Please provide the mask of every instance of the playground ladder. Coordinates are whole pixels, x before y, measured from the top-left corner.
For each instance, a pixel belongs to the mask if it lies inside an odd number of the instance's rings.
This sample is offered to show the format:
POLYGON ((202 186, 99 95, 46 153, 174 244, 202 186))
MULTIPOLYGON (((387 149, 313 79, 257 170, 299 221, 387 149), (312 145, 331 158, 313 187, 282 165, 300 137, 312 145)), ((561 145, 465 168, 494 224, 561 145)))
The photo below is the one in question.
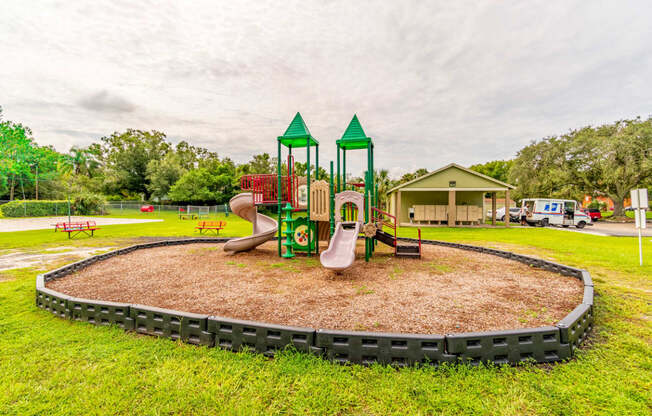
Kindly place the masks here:
POLYGON ((295 220, 292 217, 292 213, 293 209, 291 204, 287 203, 285 207, 281 210, 287 214, 284 220, 286 224, 286 228, 284 234, 286 238, 282 245, 285 246, 285 251, 282 255, 282 257, 287 258, 291 258, 295 257, 293 248, 294 238, 294 228, 293 224, 295 220))

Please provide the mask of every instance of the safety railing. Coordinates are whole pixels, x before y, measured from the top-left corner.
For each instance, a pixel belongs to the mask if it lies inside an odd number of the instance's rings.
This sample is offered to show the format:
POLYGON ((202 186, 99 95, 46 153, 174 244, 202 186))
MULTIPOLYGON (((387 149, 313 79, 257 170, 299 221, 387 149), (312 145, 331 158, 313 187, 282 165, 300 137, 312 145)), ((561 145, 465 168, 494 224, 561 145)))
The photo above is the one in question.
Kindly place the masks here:
POLYGON ((397 224, 396 217, 375 207, 371 207, 372 217, 372 222, 376 224, 381 224, 381 232, 383 227, 387 227, 393 231, 394 243, 394 249, 396 253, 397 247, 397 224))
MULTIPOLYGON (((271 204, 278 203, 278 176, 274 174, 257 174, 255 175, 245 175, 241 177, 240 182, 241 189, 247 191, 251 191, 253 196, 254 204, 271 204)), ((298 182, 298 177, 295 175, 289 176, 281 176, 281 195, 282 203, 290 202, 292 206, 296 206, 298 182)))

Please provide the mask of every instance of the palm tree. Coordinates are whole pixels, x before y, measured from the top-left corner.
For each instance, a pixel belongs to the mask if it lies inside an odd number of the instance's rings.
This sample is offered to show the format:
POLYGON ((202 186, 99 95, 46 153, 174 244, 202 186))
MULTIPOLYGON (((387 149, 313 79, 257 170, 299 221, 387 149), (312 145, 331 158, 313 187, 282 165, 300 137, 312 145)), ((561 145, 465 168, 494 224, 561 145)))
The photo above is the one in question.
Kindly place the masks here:
POLYGON ((69 158, 73 168, 73 172, 77 175, 82 174, 92 178, 94 172, 99 168, 100 164, 95 155, 89 148, 79 148, 74 146, 70 149, 69 158))
POLYGON ((389 173, 387 169, 375 170, 375 176, 374 180, 377 185, 378 193, 378 203, 380 209, 386 209, 387 205, 387 193, 391 187, 392 183, 391 179, 389 177, 389 173))

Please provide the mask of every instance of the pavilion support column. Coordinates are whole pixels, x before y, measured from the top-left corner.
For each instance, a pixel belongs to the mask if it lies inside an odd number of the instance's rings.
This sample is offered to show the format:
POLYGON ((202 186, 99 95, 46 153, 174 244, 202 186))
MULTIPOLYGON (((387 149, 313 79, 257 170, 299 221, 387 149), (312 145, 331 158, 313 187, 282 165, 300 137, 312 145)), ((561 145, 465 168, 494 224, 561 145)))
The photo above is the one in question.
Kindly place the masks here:
POLYGON ((455 227, 456 225, 456 191, 453 189, 449 189, 448 200, 449 200, 448 207, 448 226, 451 227, 455 227))
POLYGON ((491 220, 492 226, 495 226, 496 224, 496 192, 492 192, 491 195, 491 212, 492 212, 491 216, 491 220))
POLYGON ((505 227, 510 227, 510 220, 511 216, 509 211, 510 203, 510 191, 508 187, 505 192, 505 227))
POLYGON ((396 214, 395 212, 397 226, 400 226, 401 220, 401 211, 402 193, 400 189, 397 191, 396 204, 395 203, 396 214))

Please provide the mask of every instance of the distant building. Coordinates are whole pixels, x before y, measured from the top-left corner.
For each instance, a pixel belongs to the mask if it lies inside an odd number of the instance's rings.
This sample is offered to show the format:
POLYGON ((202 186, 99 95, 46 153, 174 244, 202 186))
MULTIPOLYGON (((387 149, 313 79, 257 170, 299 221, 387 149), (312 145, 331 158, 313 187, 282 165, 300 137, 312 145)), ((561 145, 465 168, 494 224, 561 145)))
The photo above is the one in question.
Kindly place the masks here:
MULTIPOLYGON (((604 196, 596 196, 595 199, 600 202, 606 204, 606 211, 614 211, 614 203, 612 199, 608 197, 604 196)), ((585 208, 592 202, 594 198, 590 195, 585 195, 582 202, 582 206, 585 208)), ((625 198, 624 203, 624 207, 627 207, 631 205, 630 198, 625 198)))

